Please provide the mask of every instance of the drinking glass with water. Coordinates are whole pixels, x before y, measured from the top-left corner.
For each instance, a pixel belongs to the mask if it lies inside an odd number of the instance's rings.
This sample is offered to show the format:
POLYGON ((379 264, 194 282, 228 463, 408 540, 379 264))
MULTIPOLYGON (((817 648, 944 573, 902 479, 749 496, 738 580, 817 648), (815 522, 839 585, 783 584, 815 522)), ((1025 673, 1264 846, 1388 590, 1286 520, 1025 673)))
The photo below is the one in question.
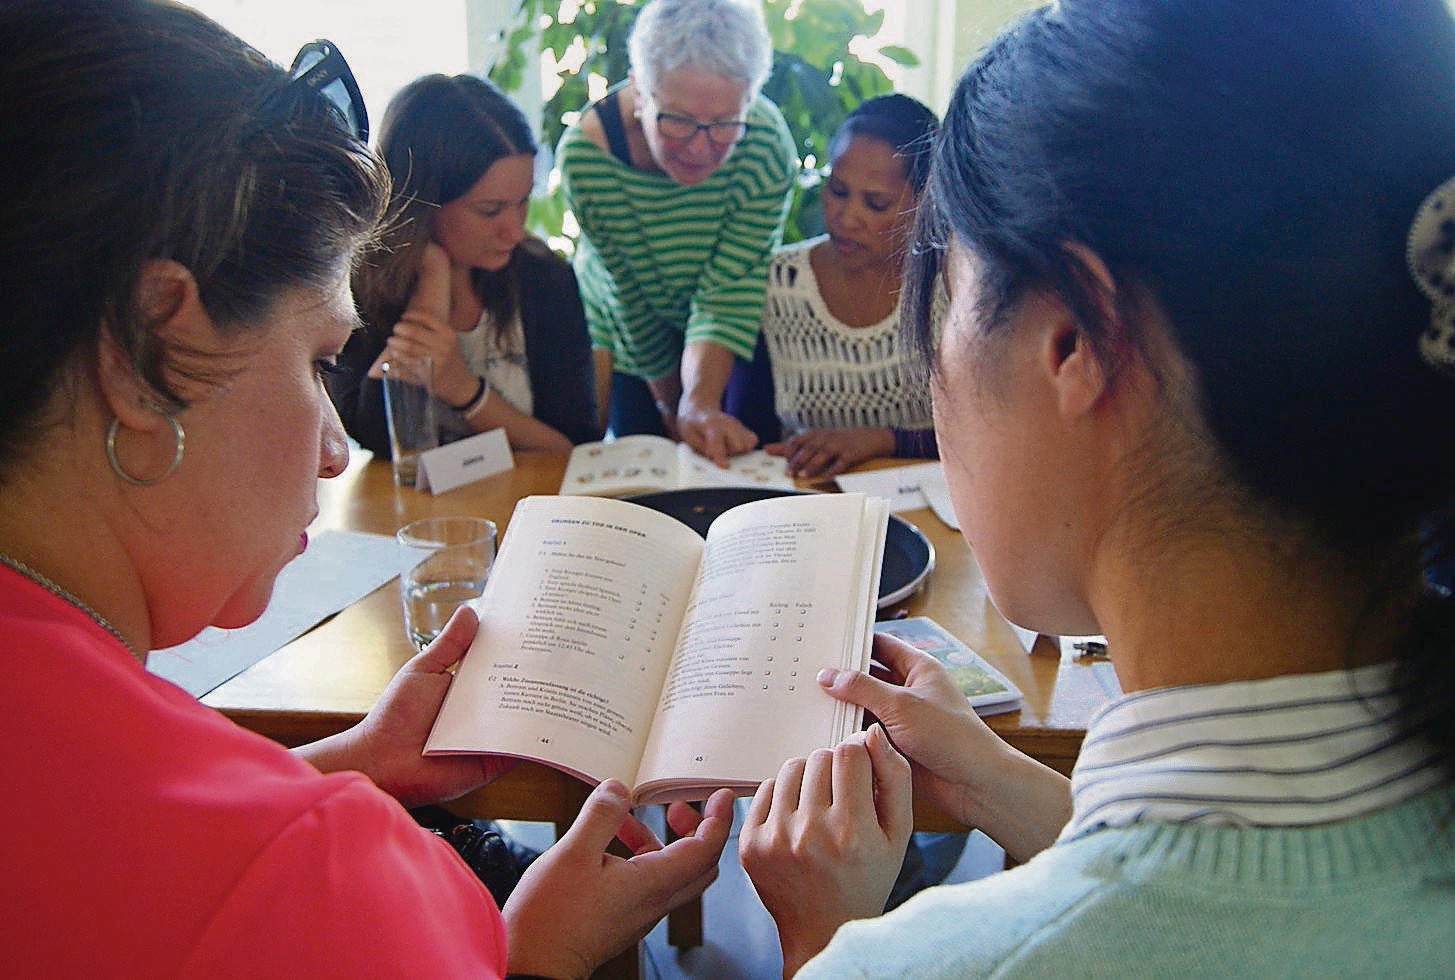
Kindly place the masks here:
POLYGON ((393 471, 396 485, 415 486, 419 455, 439 445, 439 433, 433 395, 433 363, 428 356, 405 358, 395 356, 381 362, 383 394, 387 426, 390 440, 393 471))
POLYGON ((497 529, 492 521, 480 517, 443 516, 420 519, 405 525, 396 534, 400 557, 400 586, 406 634, 417 648, 422 648, 435 638, 458 606, 481 595, 494 559, 497 529))

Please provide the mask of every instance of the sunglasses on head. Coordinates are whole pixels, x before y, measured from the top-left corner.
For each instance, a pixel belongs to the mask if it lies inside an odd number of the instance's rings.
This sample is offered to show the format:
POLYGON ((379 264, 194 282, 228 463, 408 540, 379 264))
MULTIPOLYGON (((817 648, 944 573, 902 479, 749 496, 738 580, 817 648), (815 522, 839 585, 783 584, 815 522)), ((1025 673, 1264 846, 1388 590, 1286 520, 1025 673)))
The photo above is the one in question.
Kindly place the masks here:
POLYGON ((291 66, 292 86, 303 86, 320 94, 334 113, 341 127, 361 142, 367 141, 369 130, 365 105, 355 79, 346 61, 331 41, 320 39, 305 44, 299 51, 291 66))

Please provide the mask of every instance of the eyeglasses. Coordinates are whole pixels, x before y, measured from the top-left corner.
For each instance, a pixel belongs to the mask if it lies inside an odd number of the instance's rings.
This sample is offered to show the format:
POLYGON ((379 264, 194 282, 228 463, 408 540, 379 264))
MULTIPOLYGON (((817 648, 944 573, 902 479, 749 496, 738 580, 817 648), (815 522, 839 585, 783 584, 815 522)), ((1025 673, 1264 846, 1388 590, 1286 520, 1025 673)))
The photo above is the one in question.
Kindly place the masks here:
POLYGON ((720 147, 731 145, 743 137, 749 125, 743 120, 700 123, 693 117, 670 113, 659 112, 656 117, 657 130, 665 138, 686 142, 694 138, 699 131, 705 131, 710 142, 720 147))
POLYGON ((292 81, 289 85, 302 85, 320 94, 335 114, 342 128, 361 142, 366 141, 369 133, 368 120, 364 102, 354 77, 346 61, 331 41, 320 39, 305 44, 294 59, 291 69, 292 81))

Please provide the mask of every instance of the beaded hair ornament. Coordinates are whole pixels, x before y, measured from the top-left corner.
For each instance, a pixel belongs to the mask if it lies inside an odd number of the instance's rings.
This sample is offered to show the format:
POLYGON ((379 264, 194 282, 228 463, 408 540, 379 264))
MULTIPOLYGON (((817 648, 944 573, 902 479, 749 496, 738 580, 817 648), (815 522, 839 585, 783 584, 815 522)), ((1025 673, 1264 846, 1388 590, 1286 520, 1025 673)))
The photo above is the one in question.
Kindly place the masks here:
POLYGON ((1422 203, 1412 223, 1407 244, 1407 260, 1410 272, 1416 284, 1432 304, 1430 324, 1420 335, 1418 345, 1421 356, 1431 366, 1443 371, 1455 373, 1455 177, 1438 186, 1422 203))

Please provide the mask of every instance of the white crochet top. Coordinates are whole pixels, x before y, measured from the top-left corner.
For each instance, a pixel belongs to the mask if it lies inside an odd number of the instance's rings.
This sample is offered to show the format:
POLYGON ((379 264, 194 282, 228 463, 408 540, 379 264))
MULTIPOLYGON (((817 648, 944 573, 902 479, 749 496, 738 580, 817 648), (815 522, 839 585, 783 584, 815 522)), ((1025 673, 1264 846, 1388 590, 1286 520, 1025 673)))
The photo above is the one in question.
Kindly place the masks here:
POLYGON ((822 236, 782 247, 772 256, 762 317, 762 332, 770 357, 774 382, 776 411, 784 427, 784 436, 809 428, 883 427, 901 429, 927 429, 932 426, 929 399, 922 382, 908 380, 899 338, 897 310, 875 325, 853 328, 834 317, 825 304, 809 259, 810 250, 828 237, 822 236))

